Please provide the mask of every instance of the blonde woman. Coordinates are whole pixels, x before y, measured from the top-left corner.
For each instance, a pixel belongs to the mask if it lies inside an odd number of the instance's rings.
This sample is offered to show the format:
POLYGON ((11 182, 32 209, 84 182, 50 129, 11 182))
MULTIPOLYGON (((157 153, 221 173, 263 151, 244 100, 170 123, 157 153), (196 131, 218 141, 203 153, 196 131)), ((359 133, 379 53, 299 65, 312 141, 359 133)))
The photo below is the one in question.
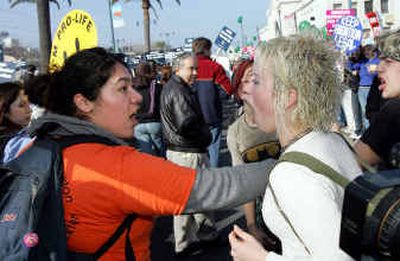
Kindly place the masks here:
MULTIPOLYGON (((245 99, 253 109, 256 125, 266 132, 276 131, 283 149, 282 154, 292 151, 303 152, 313 156, 326 164, 348 179, 353 180, 361 171, 349 147, 339 136, 328 131, 335 119, 340 93, 335 72, 335 55, 324 42, 305 36, 292 36, 274 39, 257 47, 253 83, 245 92, 245 99)), ((263 218, 272 232, 280 238, 282 243, 282 255, 264 250, 260 244, 250 235, 236 227, 229 237, 232 248, 231 253, 235 260, 345 260, 352 259, 339 248, 339 242, 341 211, 344 193, 343 188, 327 177, 313 171, 305 166, 289 162, 280 162, 271 172, 263 203, 263 218), (272 196, 272 190, 276 197, 272 196), (284 213, 280 212, 279 207, 284 213)))

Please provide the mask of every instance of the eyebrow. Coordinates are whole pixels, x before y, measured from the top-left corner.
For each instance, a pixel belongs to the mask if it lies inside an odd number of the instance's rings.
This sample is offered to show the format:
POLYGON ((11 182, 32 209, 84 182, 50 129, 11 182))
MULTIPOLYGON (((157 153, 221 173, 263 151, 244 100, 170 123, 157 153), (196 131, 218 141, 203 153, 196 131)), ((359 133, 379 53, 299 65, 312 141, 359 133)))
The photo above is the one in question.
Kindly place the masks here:
POLYGON ((127 82, 132 83, 132 79, 129 77, 120 77, 122 78, 118 78, 117 83, 120 82, 127 82))

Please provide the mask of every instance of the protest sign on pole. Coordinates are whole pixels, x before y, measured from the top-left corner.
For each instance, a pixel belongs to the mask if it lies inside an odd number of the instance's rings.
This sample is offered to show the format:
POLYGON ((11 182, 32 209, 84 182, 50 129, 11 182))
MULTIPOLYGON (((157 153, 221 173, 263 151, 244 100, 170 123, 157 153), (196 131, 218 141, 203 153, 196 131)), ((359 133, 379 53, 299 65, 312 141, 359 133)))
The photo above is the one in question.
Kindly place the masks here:
POLYGON ((335 26, 337 22, 341 17, 346 16, 355 16, 355 9, 334 9, 332 10, 326 10, 326 15, 327 21, 326 26, 327 32, 327 36, 332 36, 334 31, 335 26))
POLYGON ((234 38, 236 35, 236 33, 232 30, 226 26, 225 25, 219 33, 215 41, 215 44, 220 48, 225 51, 227 51, 234 38))
POLYGON ((192 43, 194 39, 193 37, 188 37, 190 38, 185 38, 184 40, 184 44, 183 48, 185 52, 192 52, 192 43))
POLYGON ((378 17, 376 13, 374 12, 368 12, 370 13, 366 13, 366 15, 368 19, 372 32, 374 37, 378 36, 380 33, 380 26, 378 17))
POLYGON ((334 31, 334 36, 333 38, 337 49, 343 52, 348 54, 354 51, 361 45, 362 37, 362 26, 360 21, 356 17, 352 16, 345 16, 337 21, 334 31))
POLYGON ((76 9, 69 12, 63 17, 59 24, 53 39, 49 65, 49 70, 52 71, 63 66, 66 59, 75 53, 80 50, 96 47, 98 39, 95 23, 91 16, 85 11, 76 9))

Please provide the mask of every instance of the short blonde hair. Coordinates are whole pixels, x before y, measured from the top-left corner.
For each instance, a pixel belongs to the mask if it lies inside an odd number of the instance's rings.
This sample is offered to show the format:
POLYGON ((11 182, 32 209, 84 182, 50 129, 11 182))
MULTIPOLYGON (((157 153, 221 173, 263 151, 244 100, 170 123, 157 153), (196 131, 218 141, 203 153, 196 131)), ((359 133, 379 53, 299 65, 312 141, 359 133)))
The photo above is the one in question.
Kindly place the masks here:
POLYGON ((324 131, 328 131, 331 127, 336 118, 336 113, 339 105, 340 87, 335 67, 335 57, 336 53, 329 47, 327 43, 309 36, 294 35, 287 37, 282 37, 273 39, 266 43, 260 43, 257 48, 255 58, 257 63, 265 64, 268 59, 268 65, 272 66, 272 71, 274 78, 274 91, 275 101, 276 121, 278 132, 284 130, 301 130, 310 129, 324 131), (297 93, 297 105, 293 112, 289 114, 285 111, 285 107, 288 101, 288 94, 291 89, 295 89, 297 93))

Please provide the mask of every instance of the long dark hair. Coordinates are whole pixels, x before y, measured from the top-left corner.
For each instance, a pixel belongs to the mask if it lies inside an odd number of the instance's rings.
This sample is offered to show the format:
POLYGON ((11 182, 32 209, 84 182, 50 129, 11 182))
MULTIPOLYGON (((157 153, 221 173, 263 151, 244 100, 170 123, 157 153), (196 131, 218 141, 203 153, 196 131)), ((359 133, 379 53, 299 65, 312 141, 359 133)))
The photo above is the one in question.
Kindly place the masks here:
POLYGON ((43 76, 43 80, 47 82, 48 89, 44 106, 48 110, 62 115, 71 116, 78 116, 77 109, 73 101, 74 95, 80 93, 87 99, 91 101, 96 100, 100 92, 101 88, 111 76, 116 64, 119 63, 126 67, 125 63, 119 59, 114 54, 107 52, 104 48, 96 47, 78 52, 67 59, 63 68, 59 71, 47 76, 43 76))
MULTIPOLYGON (((11 105, 18 97, 20 93, 23 88, 19 83, 15 82, 8 82, 4 83, 0 83, 0 97, 2 97, 3 101, 3 106, 4 107, 0 108, 4 114, 9 113, 11 105)), ((4 117, 2 122, 1 123, 2 128, 2 132, 7 133, 18 131, 21 127, 16 125, 12 122, 6 117, 4 117)))
POLYGON ((137 65, 135 72, 136 70, 135 76, 133 80, 133 84, 135 88, 140 88, 138 87, 144 88, 148 88, 150 85, 151 81, 155 79, 152 66, 150 63, 146 62, 142 62, 137 65))
POLYGON ((5 113, 9 112, 10 107, 13 102, 17 99, 19 95, 21 90, 23 90, 22 86, 18 83, 14 82, 8 82, 4 83, 0 83, 0 96, 3 97, 3 101, 4 101, 3 105, 4 111, 5 113))

